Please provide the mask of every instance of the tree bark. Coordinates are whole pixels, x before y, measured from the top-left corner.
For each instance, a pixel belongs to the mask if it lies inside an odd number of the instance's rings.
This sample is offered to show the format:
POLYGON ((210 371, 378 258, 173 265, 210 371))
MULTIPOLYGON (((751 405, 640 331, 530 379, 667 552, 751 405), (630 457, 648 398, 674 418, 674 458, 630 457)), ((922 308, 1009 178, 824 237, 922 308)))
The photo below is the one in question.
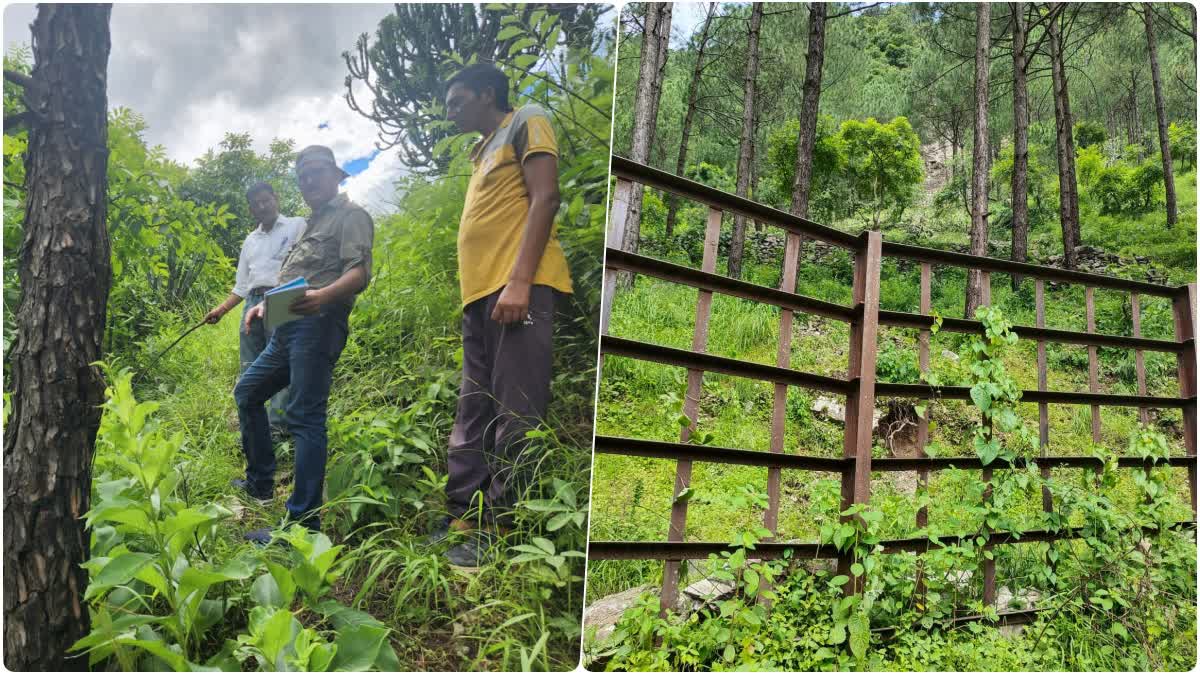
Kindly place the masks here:
MULTIPOLYGON (((1025 14, 1025 2, 1011 3, 1013 54, 1014 162, 1011 184, 1012 202, 1012 260, 1026 263, 1028 255, 1028 144, 1029 106, 1027 84, 1027 24, 1025 14)), ((1015 292, 1021 283, 1021 276, 1014 274, 1012 278, 1012 287, 1015 292)))
MULTIPOLYGON (((676 166, 675 174, 681 176, 685 174, 688 149, 695 115, 696 103, 702 75, 704 55, 706 49, 712 21, 716 14, 717 3, 712 3, 708 7, 698 43, 696 60, 691 79, 685 116, 682 128, 681 143, 676 166)), ((669 238, 673 236, 678 210, 678 197, 672 193, 668 195, 665 235, 669 238)))
MULTIPOLYGON (((743 108, 736 190, 738 196, 747 198, 750 180, 750 167, 753 154, 754 131, 755 81, 758 72, 759 36, 763 11, 763 3, 757 2, 752 4, 752 9, 748 32, 748 54, 743 83, 743 108)), ((740 214, 735 216, 728 261, 728 275, 734 278, 741 278, 746 226, 746 218, 740 214)))
POLYGON ((1065 267, 1072 270, 1076 267, 1076 247, 1081 243, 1078 206, 1078 189, 1076 180, 1073 126, 1065 67, 1060 22, 1065 13, 1062 8, 1053 6, 1051 11, 1058 10, 1058 14, 1046 22, 1047 42, 1050 54, 1056 122, 1056 148, 1060 193, 1060 218, 1063 237, 1065 267))
MULTIPOLYGON (((646 3, 643 38, 640 60, 637 89, 635 94, 633 136, 631 144, 630 159, 642 163, 648 163, 654 136, 658 103, 661 93, 660 66, 658 62, 661 56, 665 61, 666 51, 664 44, 669 39, 670 21, 670 3, 646 3)), ((623 250, 637 252, 640 239, 640 226, 644 186, 638 183, 633 183, 627 215, 624 240, 618 243, 623 250)), ((632 276, 623 272, 620 276, 623 284, 627 284, 632 276)))
MULTIPOLYGON (((988 226, 988 174, 989 166, 988 111, 990 31, 990 4, 985 1, 976 4, 976 38, 975 61, 973 161, 972 174, 972 219, 970 233, 970 254, 980 256, 987 256, 988 226)), ((965 311, 966 318, 973 318, 976 309, 984 303, 983 272, 971 268, 968 272, 965 311)))
POLYGON ((791 213, 803 218, 808 216, 812 177, 812 164, 817 129, 823 68, 825 25, 828 8, 823 2, 811 2, 810 6, 808 48, 806 60, 806 69, 800 118, 800 128, 797 145, 797 153, 792 191, 791 213))
POLYGON ((1173 227, 1177 221, 1177 205, 1167 121, 1165 111, 1165 99, 1163 93, 1153 21, 1153 12, 1148 2, 1143 4, 1143 16, 1151 65, 1152 79, 1155 102, 1155 110, 1164 176, 1167 216, 1167 227, 1173 227))
POLYGON ((89 616, 81 597, 89 577, 80 566, 90 551, 82 517, 89 507, 92 457, 105 386, 100 371, 90 364, 99 360, 111 279, 110 245, 106 230, 107 180, 107 111, 106 90, 110 5, 84 4, 66 5, 40 4, 32 29, 34 66, 24 96, 47 123, 31 126, 25 160, 27 195, 18 273, 22 296, 16 311, 17 333, 8 355, 13 408, 5 431, 4 468, 5 665, 12 670, 86 670, 86 658, 67 659, 66 649, 88 632, 89 616))

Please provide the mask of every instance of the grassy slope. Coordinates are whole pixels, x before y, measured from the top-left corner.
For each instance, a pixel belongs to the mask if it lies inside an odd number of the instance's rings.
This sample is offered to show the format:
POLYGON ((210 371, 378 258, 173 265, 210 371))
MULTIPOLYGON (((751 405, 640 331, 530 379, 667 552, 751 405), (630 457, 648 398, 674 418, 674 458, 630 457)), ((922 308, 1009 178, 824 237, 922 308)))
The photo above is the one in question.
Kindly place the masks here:
MULTIPOLYGON (((439 514, 445 473, 445 446, 452 421, 456 382, 458 288, 454 277, 425 270, 438 255, 413 252, 431 246, 428 232, 409 232, 395 223, 378 226, 376 276, 351 317, 351 338, 339 362, 330 402, 330 453, 326 485, 338 471, 362 471, 362 451, 414 450, 412 438, 429 438, 435 479, 421 486, 421 465, 407 466, 405 476, 384 476, 384 486, 415 485, 405 494, 426 497, 421 509, 403 502, 389 511, 368 511, 354 519, 347 504, 328 506, 322 525, 336 544, 347 543, 344 572, 334 591, 339 601, 369 612, 395 630, 391 640, 405 670, 519 670, 524 653, 536 669, 565 670, 577 665, 582 594, 581 562, 573 563, 565 581, 552 581, 539 569, 497 561, 473 576, 452 570, 440 555, 442 548, 425 547, 421 540, 439 514), (430 384, 445 385, 431 395, 430 384)), ((290 492, 292 461, 290 444, 279 447, 276 498, 266 507, 234 497, 228 483, 243 472, 237 414, 231 392, 237 376, 237 313, 232 313, 216 326, 201 328, 167 356, 157 370, 155 381, 139 391, 139 398, 163 401, 159 414, 168 429, 180 429, 186 436, 184 453, 198 471, 188 479, 197 496, 227 505, 237 514, 218 546, 217 559, 228 559, 248 545, 241 539, 244 530, 279 524, 290 492)), ((585 500, 591 427, 592 370, 565 364, 561 353, 549 425, 558 437, 547 445, 548 475, 575 483, 581 503, 585 500)), ((530 534, 561 540, 569 527, 555 533, 520 531, 507 544, 527 543, 530 534)), ((157 340, 163 347, 175 337, 166 328, 157 340)), ((577 532, 575 546, 582 549, 582 532, 577 532)))
MULTIPOLYGON (((663 540, 667 533, 675 462, 599 454, 595 455, 591 539, 663 540)), ((597 433, 678 441, 677 415, 685 386, 685 369, 610 357, 605 361, 597 409, 597 433)), ((1100 216, 1084 206, 1084 242, 1122 255, 1141 254, 1168 268, 1171 284, 1195 281, 1196 195, 1194 171, 1177 177, 1181 218, 1175 231, 1164 231, 1161 212, 1130 220, 1100 216)), ((697 428, 713 434, 713 445, 768 451, 773 388, 769 383, 708 374, 697 428)), ((679 348, 690 348, 696 290, 641 277, 632 288, 619 293, 614 304, 611 334, 679 348)), ((725 541, 738 531, 761 523, 762 509, 727 498, 745 486, 765 492, 766 468, 694 464, 692 481, 697 493, 689 505, 687 540, 725 541)), ((715 295, 707 347, 711 353, 773 365, 778 339, 778 310, 747 301, 715 295)), ((784 472, 779 538, 813 542, 820 525, 835 519, 840 487, 837 474, 784 472)), ((793 324, 791 367, 824 375, 844 376, 849 332, 844 324, 798 314, 793 324)), ((808 400, 817 395, 792 388, 789 393, 786 451, 832 457, 841 454, 841 425, 809 414, 808 400)), ((593 562, 589 568, 589 601, 640 583, 656 584, 661 577, 661 562, 593 562)), ((850 261, 837 251, 816 264, 804 264, 797 292, 845 304, 849 302, 850 261)), ((1090 409, 1083 406, 1050 405, 1051 454, 1078 455, 1091 453, 1090 409)), ((937 532, 958 532, 968 529, 955 504, 961 500, 965 474, 947 470, 932 477, 929 521, 937 532)), ((874 474, 873 497, 887 513, 891 536, 905 536, 915 530, 915 507, 907 493, 897 490, 900 474, 874 474)), ((972 454, 961 443, 974 415, 966 402, 941 402, 931 409, 937 427, 931 436, 943 455, 972 454)), ((1048 346, 1050 390, 1087 391, 1087 351, 1084 346, 1048 346)), ((916 330, 884 328, 879 334, 880 362, 890 364, 897 381, 916 380, 916 330)), ((882 278, 882 307, 917 312, 919 270, 885 262, 882 278)), ((1047 326, 1085 331, 1082 287, 1047 288, 1047 326)), ((1107 393, 1136 392, 1132 351, 1100 349, 1100 387, 1107 393)), ((1007 276, 994 275, 993 299, 1017 324, 1034 325, 1033 283, 1027 281, 1013 294, 1007 276)), ((958 269, 934 268, 933 309, 943 316, 962 316, 964 274, 958 269)), ((1102 445, 1122 452, 1137 424, 1137 409, 1102 408, 1102 445)), ((1098 331, 1130 335, 1127 296, 1096 291, 1098 331)), ((1178 393, 1173 357, 1147 353, 1148 393, 1167 397, 1178 393)), ((1171 339, 1171 307, 1165 299, 1142 298, 1143 335, 1171 339)), ((1021 341, 1005 364, 1023 388, 1037 388, 1036 343, 1021 341)), ((944 354, 958 351, 963 337, 942 333, 931 341, 933 371, 952 374, 956 365, 944 354)), ((1061 244, 1056 224, 1046 224, 1031 233, 1032 256, 1051 256, 1061 244)), ((966 230, 950 224, 915 243, 943 248, 966 245, 966 230)), ((1174 452, 1182 452, 1179 411, 1154 411, 1151 421, 1168 434, 1174 452)), ((757 284, 778 286, 779 259, 750 267, 746 277, 757 284)), ((1181 519, 1189 517, 1185 475, 1175 472, 1181 519)), ((1031 525, 1037 522, 1041 502, 1031 496, 1024 514, 1031 525)), ((1126 475, 1117 490, 1129 504, 1133 481, 1126 475)), ((898 228, 884 231, 885 239, 902 241, 912 236, 898 228)), ((1036 426, 1037 405, 1025 404, 1023 418, 1036 426)), ((664 256, 695 266, 677 250, 664 256)), ((682 228, 700 228, 701 212, 682 228)), ((860 231, 862 224, 839 223, 845 229, 860 231)), ((1070 478, 1080 473, 1063 471, 1057 477, 1070 478)))

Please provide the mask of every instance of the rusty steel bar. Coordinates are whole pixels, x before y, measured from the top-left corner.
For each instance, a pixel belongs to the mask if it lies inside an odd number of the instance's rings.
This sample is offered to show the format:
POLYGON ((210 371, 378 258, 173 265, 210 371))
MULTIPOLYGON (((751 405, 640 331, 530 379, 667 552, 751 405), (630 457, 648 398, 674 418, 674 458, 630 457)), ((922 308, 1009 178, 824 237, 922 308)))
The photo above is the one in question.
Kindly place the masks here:
MULTIPOLYGON (((1043 402, 1038 404, 1039 420, 1039 454, 1044 458, 1047 454, 1049 444, 1048 409, 1048 404, 1043 402)), ((1043 392, 1048 390, 1047 377, 1047 362, 1046 343, 1045 339, 1038 338, 1037 347, 1038 390, 1043 392)), ((1035 282, 1036 326, 1039 330, 1045 328, 1044 281, 1038 278, 1035 282)), ((1053 497, 1048 486, 1042 484, 1042 497, 1043 511, 1047 513, 1053 512, 1053 497)), ((1041 478, 1045 481, 1050 478, 1050 471, 1048 467, 1042 467, 1040 471, 1041 478)))
MULTIPOLYGON (((1098 405, 1124 407, 1185 408, 1193 401, 1189 398, 1145 396, 1129 394, 1095 394, 1088 392, 1072 392, 1023 390, 1021 401, 1033 403, 1054 403, 1098 405)), ((927 384, 907 383, 877 383, 876 388, 877 398, 934 398, 958 400, 970 400, 969 387, 947 386, 934 388, 927 384)))
MULTIPOLYGON (((770 452, 778 454, 785 451, 787 384, 774 383, 770 445, 770 452)), ((795 292, 800 238, 797 234, 789 232, 786 238, 780 291, 791 293, 795 292)), ((781 475, 778 467, 770 467, 768 471, 767 483, 768 497, 768 507, 764 515, 764 527, 770 531, 773 538, 777 533, 781 475)), ((781 308, 776 366, 785 369, 790 368, 790 360, 793 313, 790 309, 781 308)))
MULTIPOLYGON (((920 266, 920 313, 927 316, 931 311, 931 291, 932 265, 923 262, 920 266)), ((928 374, 930 367, 930 347, 931 331, 928 325, 918 334, 919 350, 919 372, 928 374)), ((918 416, 917 425, 917 450, 919 457, 927 457, 925 449, 929 441, 929 426, 928 419, 929 411, 928 406, 924 415, 918 416)), ((916 513, 916 525, 919 529, 928 526, 928 509, 923 504, 916 513)), ((918 474, 919 486, 928 490, 929 470, 921 470, 918 474)), ((881 311, 881 324, 883 311, 881 311)))
MULTIPOLYGON (((851 339, 847 378, 855 385, 846 395, 843 455, 854 460, 853 471, 843 471, 841 510, 845 510, 855 503, 868 503, 870 499, 870 474, 875 394, 875 385, 882 237, 878 231, 866 231, 860 238, 860 246, 855 255, 853 297, 853 302, 862 308, 859 318, 851 324, 851 339)), ((852 560, 847 554, 838 557, 839 574, 850 575, 852 560)), ((853 576, 851 583, 842 589, 857 594, 861 589, 861 576, 853 576)))
MULTIPOLYGON (((599 453, 667 459, 687 459, 693 461, 771 467, 778 467, 782 469, 838 473, 853 465, 854 458, 835 458, 788 454, 780 454, 751 450, 602 435, 596 435, 594 450, 599 453)), ((947 457, 877 458, 872 460, 872 471, 885 472, 961 470, 980 470, 985 467, 977 456, 947 457)), ((1094 468, 1103 466, 1103 460, 1090 456, 1054 456, 1028 459, 1016 458, 1010 462, 998 459, 990 466, 997 470, 1020 469, 1032 464, 1042 468, 1094 468)), ((1118 466, 1124 468, 1142 468, 1152 466, 1167 466, 1181 468, 1196 465, 1196 456, 1175 456, 1162 460, 1144 459, 1136 457, 1118 457, 1118 466)))
MULTIPOLYGON (((1088 345, 1089 373, 1089 393, 1099 393, 1098 348, 1094 345, 1088 345)), ((1094 292, 1094 288, 1089 286, 1085 288, 1085 298, 1087 329, 1088 334, 1094 334, 1096 330, 1094 292)), ((1092 442, 1098 446, 1101 442, 1101 431, 1100 406, 1093 404, 1091 408, 1091 424, 1092 442)))
MULTIPOLYGON (((609 215, 607 242, 614 245, 608 250, 621 250, 624 244, 625 228, 628 211, 633 185, 630 181, 623 179, 618 179, 613 193, 612 206, 609 215)), ((601 334, 607 334, 612 310, 612 304, 616 289, 617 271, 606 266, 604 272, 604 277, 602 293, 600 330, 601 334)))
POLYGON ((699 369, 707 372, 772 382, 782 382, 790 385, 832 393, 845 394, 851 390, 852 383, 836 378, 812 374, 799 371, 674 348, 606 335, 601 337, 601 353, 628 357, 670 365, 699 369))
POLYGON ((853 235, 727 192, 663 171, 645 165, 614 154, 611 160, 611 171, 613 175, 640 183, 729 213, 741 215, 801 235, 844 248, 852 249, 858 246, 858 239, 853 235))
MULTIPOLYGON (((1195 457, 1197 453, 1196 384, 1196 350, 1194 345, 1196 305, 1197 299, 1196 284, 1192 283, 1179 288, 1173 300, 1173 311, 1176 339, 1180 342, 1193 341, 1193 346, 1179 354, 1177 361, 1180 396, 1191 401, 1183 410, 1185 453, 1190 457, 1195 457)), ((1197 511, 1197 487, 1196 468, 1193 464, 1188 471, 1189 487, 1193 516, 1197 511)))
MULTIPOLYGON (((772 305, 789 310, 826 317, 847 322, 853 319, 855 311, 851 308, 798 294, 793 292, 759 285, 717 274, 704 272, 693 268, 615 249, 609 248, 606 254, 606 265, 611 267, 740 298, 772 305)), ((1172 350, 1179 350, 1176 342, 1167 342, 1172 350)))
MULTIPOLYGON (((677 463, 668 536, 670 542, 683 541, 686 529, 688 500, 677 497, 690 487, 692 462, 687 459, 680 459, 677 463)), ((689 367, 683 413, 690 421, 689 425, 681 429, 680 442, 686 443, 694 431, 698 418, 699 404, 703 394, 703 383, 704 369, 689 367)), ((698 290, 692 346, 692 352, 702 353, 706 350, 712 299, 712 291, 698 290)), ((710 273, 715 271, 721 224, 723 213, 714 207, 708 213, 703 248, 702 271, 710 273)), ((661 611, 665 612, 674 608, 677 600, 680 571, 678 563, 668 561, 664 566, 663 588, 660 600, 661 611)))
POLYGON ((687 459, 692 461, 781 468, 786 469, 841 473, 847 464, 847 459, 764 452, 741 449, 668 442, 601 435, 596 435, 594 445, 595 451, 599 453, 668 459, 687 459))
MULTIPOLYGON (((1036 339, 1057 343, 1140 349, 1152 351, 1178 353, 1184 351, 1189 343, 1182 343, 1173 341, 1045 328, 1041 326, 1033 327, 1016 325, 1011 329, 1022 339, 1036 339)), ((881 310, 879 314, 881 325, 910 328, 927 329, 934 321, 934 317, 930 315, 881 310)), ((984 329, 979 321, 948 317, 944 317, 939 331, 975 334, 982 334, 984 329)))
MULTIPOLYGON (((711 554, 732 553, 740 547, 726 542, 681 542, 589 541, 588 548, 588 560, 672 560, 705 559, 711 554)), ((1033 530, 1017 533, 998 531, 993 533, 983 548, 990 549, 1001 546, 1079 539, 1085 535, 1085 527, 1065 528, 1061 531, 1033 530)), ((831 559, 838 558, 838 552, 832 546, 813 543, 785 542, 760 542, 754 548, 753 557, 763 559, 779 559, 788 550, 793 551, 793 558, 831 559)), ((975 533, 940 537, 920 537, 884 540, 879 542, 883 554, 912 553, 921 554, 950 546, 957 546, 976 537, 975 533)), ((1178 521, 1169 525, 1168 529, 1196 529, 1196 521, 1178 521)), ((1145 533, 1158 532, 1155 527, 1138 528, 1145 533)))
POLYGON ((1135 291, 1150 295, 1175 297, 1176 288, 1158 284, 1063 269, 1002 259, 971 255, 893 242, 884 242, 882 252, 885 257, 897 257, 911 260, 1000 273, 1017 274, 1043 280, 1076 284, 1089 284, 1097 287, 1116 290, 1135 291))
MULTIPOLYGON (((1145 372, 1144 355, 1142 349, 1135 349, 1135 370, 1137 382, 1137 394, 1142 395, 1147 395, 1145 372)), ((1134 338, 1142 338, 1141 325, 1140 299, 1138 293, 1132 293, 1130 298, 1132 314, 1132 327, 1134 338)), ((1149 409, 1142 406, 1139 410, 1139 422, 1144 425, 1149 425, 1149 409)))

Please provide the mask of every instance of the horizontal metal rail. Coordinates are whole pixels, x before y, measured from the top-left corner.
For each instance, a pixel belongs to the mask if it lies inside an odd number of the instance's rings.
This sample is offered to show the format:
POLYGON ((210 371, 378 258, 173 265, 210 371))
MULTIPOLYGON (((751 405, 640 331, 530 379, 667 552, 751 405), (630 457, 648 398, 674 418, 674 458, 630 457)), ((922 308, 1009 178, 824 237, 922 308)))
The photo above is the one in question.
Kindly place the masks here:
POLYGON ((622 356, 709 372, 798 386, 833 393, 848 393, 851 385, 845 380, 729 358, 668 347, 606 335, 601 337, 601 350, 604 355, 622 356))
MULTIPOLYGON (((725 211, 745 216, 811 238, 852 250, 859 246, 859 237, 753 201, 634 161, 614 154, 611 160, 611 172, 616 176, 725 211)), ((882 245, 882 256, 1002 273, 1015 274, 1053 281, 1135 292, 1174 298, 1183 292, 1180 288, 1147 282, 1052 267, 884 241, 882 245)))
MULTIPOLYGON (((857 387, 858 380, 846 380, 669 347, 623 338, 605 335, 601 339, 601 352, 606 355, 620 356, 722 374, 785 384, 834 393, 848 393, 857 387)), ((1162 397, 1121 394, 1024 390, 1022 394, 1022 402, 1100 405, 1125 407, 1168 408, 1185 408, 1195 405, 1195 398, 1162 397)), ((904 398, 970 400, 970 388, 958 386, 933 387, 927 384, 907 383, 875 383, 875 398, 904 398)))
POLYGON ((626 179, 654 189, 665 191, 720 210, 748 217, 797 234, 844 248, 856 248, 859 244, 859 237, 768 206, 634 161, 614 154, 611 161, 611 173, 617 177, 626 179))
MULTIPOLYGON (((1180 353, 1194 348, 1194 340, 1183 342, 1082 332, 1049 328, 1040 328, 1017 325, 1011 329, 1022 339, 1039 339, 1062 344, 1094 345, 1108 347, 1141 349, 1151 351, 1180 353)), ((883 325, 929 330, 935 318, 928 315, 884 310, 879 310, 879 322, 883 325)), ((952 318, 943 318, 940 331, 974 334, 984 332, 984 327, 980 321, 952 318)))
POLYGON ((727 295, 760 302, 782 308, 849 322, 855 317, 855 311, 850 307, 739 280, 719 274, 704 272, 697 269, 608 247, 605 262, 608 267, 632 272, 727 295))
POLYGON ((1183 292, 1182 288, 1104 275, 1063 269, 1047 266, 988 257, 965 254, 905 244, 883 241, 882 252, 885 257, 895 257, 934 264, 940 264, 992 272, 1015 274, 1059 282, 1094 286, 1100 288, 1128 291, 1173 298, 1183 292))
MULTIPOLYGON (((1126 407, 1142 407, 1159 409, 1176 408, 1185 408, 1195 405, 1195 398, 1145 396, 1128 394, 1104 394, 1085 392, 1074 392, 1023 390, 1021 401, 1029 403, 1078 404, 1126 407)), ((936 388, 927 384, 905 383, 888 383, 876 382, 875 387, 876 398, 906 398, 931 399, 970 400, 970 388, 961 386, 945 386, 936 388)))
MULTIPOLYGON (((714 554, 732 553, 741 548, 725 542, 655 542, 621 541, 591 541, 588 545, 588 560, 675 560, 704 559, 714 554)), ((838 557, 838 552, 834 546, 814 543, 760 542, 752 550, 752 557, 767 560, 780 559, 789 549, 795 559, 832 559, 838 557)), ((884 540, 879 542, 885 555, 908 552, 920 554, 939 549, 958 545, 978 538, 979 534, 963 534, 935 538, 924 537, 884 540)), ((1067 528, 1061 531, 1033 530, 1020 533, 993 532, 985 547, 1078 539, 1084 536, 1084 528, 1067 528)), ((1195 529, 1196 521, 1179 521, 1170 525, 1169 529, 1195 529)), ((1154 532, 1155 528, 1142 528, 1142 532, 1154 532)))
MULTIPOLYGON (((769 452, 604 435, 596 435, 594 443, 594 450, 599 453, 665 459, 678 459, 694 461, 822 472, 841 472, 853 466, 854 458, 836 457, 820 457, 769 452)), ((871 470, 875 472, 934 471, 953 469, 1002 469, 1022 468, 1032 465, 1041 468, 1102 468, 1104 461, 1099 458, 1087 456, 1052 456, 1032 458, 1016 458, 1012 463, 999 458, 985 467, 980 458, 972 456, 947 457, 877 458, 872 460, 871 470)), ((1174 456, 1166 459, 1146 459, 1135 457, 1118 457, 1118 466, 1122 468, 1148 468, 1156 466, 1188 467, 1197 465, 1196 456, 1174 456)))

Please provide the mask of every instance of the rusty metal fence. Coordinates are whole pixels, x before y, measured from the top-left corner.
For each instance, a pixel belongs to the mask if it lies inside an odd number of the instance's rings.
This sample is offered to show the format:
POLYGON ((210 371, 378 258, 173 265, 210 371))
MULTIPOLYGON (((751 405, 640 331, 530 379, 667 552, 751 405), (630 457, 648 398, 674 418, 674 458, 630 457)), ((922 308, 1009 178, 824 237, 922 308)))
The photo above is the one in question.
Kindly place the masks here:
MULTIPOLYGON (((1143 423, 1150 409, 1182 409, 1186 456, 1171 456, 1165 464, 1187 470, 1193 519, 1175 525, 1194 528, 1196 515, 1196 346, 1194 337, 1196 284, 1175 287, 883 241, 880 232, 868 231, 858 237, 615 155, 611 171, 617 179, 610 215, 601 326, 601 353, 686 368, 688 373, 684 413, 691 421, 677 443, 597 435, 594 452, 677 460, 673 496, 690 487, 693 463, 702 462, 767 467, 768 504, 763 517, 764 527, 777 534, 781 470, 795 470, 840 473, 842 510, 871 500, 871 472, 915 471, 924 486, 931 472, 951 468, 981 470, 986 482, 994 470, 1025 466, 1023 459, 1008 465, 999 460, 985 467, 976 456, 929 458, 924 451, 929 439, 928 421, 918 418, 919 457, 872 459, 873 413, 876 398, 970 399, 968 387, 876 382, 876 353, 878 326, 918 328, 920 370, 929 368, 932 265, 980 270, 983 278, 984 304, 990 304, 990 273, 1006 273, 1034 279, 1037 326, 1014 326, 1021 339, 1037 339, 1038 389, 1024 391, 1021 400, 1038 404, 1041 457, 1034 461, 1044 477, 1055 467, 1102 468, 1101 460, 1086 456, 1046 456, 1049 439, 1048 404, 1090 405, 1092 439, 1100 442, 1100 406, 1137 407, 1143 423), (698 289, 692 348, 686 351, 607 334, 617 276, 621 272, 648 276, 698 289), (770 452, 687 444, 696 422, 704 373, 716 373, 774 383, 770 452), (623 251, 624 227, 635 183, 706 205, 709 209, 700 270, 623 251), (779 307, 780 335, 775 367, 705 353, 713 292, 779 307), (740 215, 786 231, 781 288, 775 289, 715 273, 722 213, 740 215), (792 386, 846 397, 842 459, 784 453, 786 389, 792 386), (846 379, 800 372, 789 367, 794 311, 846 322, 851 329, 846 379), (797 258, 802 239, 821 241, 849 251, 854 259, 852 307, 795 294, 797 258), (880 267, 885 256, 920 263, 920 314, 880 310, 880 267), (1088 346, 1089 392, 1048 391, 1046 343, 1088 346), (1045 327, 1044 282, 1085 285, 1087 332, 1045 327), (1107 394, 1099 392, 1097 348, 1102 346, 1134 350, 1138 394, 1107 394), (1133 337, 1102 334, 1095 330, 1094 292, 1098 288, 1131 293, 1133 337), (1179 397, 1146 396, 1144 350, 1177 354, 1179 397), (1172 300, 1176 340, 1142 338, 1139 295, 1161 296, 1172 300)), ((663 560, 662 609, 667 610, 677 602, 680 563, 732 549, 726 542, 685 542, 688 501, 673 498, 667 542, 590 541, 589 560, 663 560)), ((789 549, 795 558, 838 558, 839 573, 850 575, 850 560, 829 545, 768 541, 756 545, 756 557, 773 560, 789 549)), ((992 532, 987 547, 1079 538, 1080 530, 992 532)), ((884 553, 921 552, 958 543, 961 537, 893 539, 882 542, 884 553)), ((984 603, 996 606, 995 561, 982 561, 984 603)), ((941 331, 982 333, 980 321, 945 317, 941 331)), ((999 612, 1001 623, 1026 623, 1036 615, 1037 609, 999 612)), ((1150 469, 1150 461, 1121 456, 1118 467, 1150 469)), ((927 526, 927 510, 922 507, 915 516, 918 529, 927 526)), ((1043 489, 1043 510, 1053 511, 1051 495, 1043 489)))

